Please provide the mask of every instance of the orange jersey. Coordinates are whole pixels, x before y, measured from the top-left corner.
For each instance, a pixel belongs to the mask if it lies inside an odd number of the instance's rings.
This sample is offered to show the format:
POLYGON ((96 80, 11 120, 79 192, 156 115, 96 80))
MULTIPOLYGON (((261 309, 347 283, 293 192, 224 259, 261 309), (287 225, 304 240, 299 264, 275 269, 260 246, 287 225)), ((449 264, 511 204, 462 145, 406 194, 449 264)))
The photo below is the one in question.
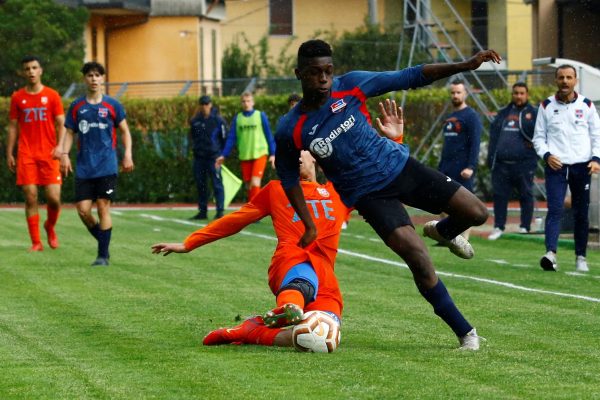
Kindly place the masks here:
POLYGON ((24 156, 36 159, 46 159, 52 157, 52 153, 57 144, 57 140, 55 126, 55 119, 57 116, 64 115, 64 111, 61 99, 58 93, 54 90, 45 86, 38 94, 30 94, 23 88, 13 93, 10 106, 10 120, 17 120, 18 124, 19 137, 18 144, 18 157, 24 156))
POLYGON ((305 311, 315 310, 330 311, 340 316, 343 306, 342 297, 334 270, 334 265, 338 247, 341 227, 350 211, 343 203, 330 183, 323 185, 310 182, 301 182, 302 187, 308 208, 317 227, 318 237, 311 245, 303 249, 297 245, 304 232, 304 225, 292 208, 279 180, 272 180, 248 203, 239 210, 225 216, 198 230, 187 237, 184 243, 186 249, 190 250, 238 232, 248 225, 270 215, 278 241, 269 269, 269 285, 273 293, 277 294, 281 283, 288 271, 297 264, 304 262, 310 262, 314 269, 319 280, 319 287, 316 300, 305 307, 305 311))

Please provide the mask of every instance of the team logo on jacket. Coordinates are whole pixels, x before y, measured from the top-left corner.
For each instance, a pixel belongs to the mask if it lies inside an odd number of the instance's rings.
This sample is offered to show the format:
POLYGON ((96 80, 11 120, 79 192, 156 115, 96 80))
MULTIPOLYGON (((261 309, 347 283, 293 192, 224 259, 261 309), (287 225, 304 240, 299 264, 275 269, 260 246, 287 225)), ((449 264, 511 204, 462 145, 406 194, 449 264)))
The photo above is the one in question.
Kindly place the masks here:
POLYGON ((99 108, 98 113, 99 116, 103 118, 107 117, 108 113, 108 109, 106 108, 99 108))
POLYGON ((47 104, 48 102, 48 97, 44 96, 42 96, 41 99, 41 103, 43 104, 47 104))
POLYGON ((577 109, 576 108, 575 113, 576 118, 582 119, 583 117, 583 110, 581 109, 577 109))
POLYGON ((347 104, 345 103, 343 99, 340 99, 333 103, 330 107, 332 112, 335 113, 339 113, 342 109, 346 107, 347 104))
POLYGON ((526 112, 525 117, 527 120, 531 120, 533 116, 532 117, 532 113, 527 113, 526 112))
POLYGON ((318 189, 317 187, 317 191, 321 196, 326 198, 330 196, 329 191, 328 193, 327 189, 319 187, 318 189))

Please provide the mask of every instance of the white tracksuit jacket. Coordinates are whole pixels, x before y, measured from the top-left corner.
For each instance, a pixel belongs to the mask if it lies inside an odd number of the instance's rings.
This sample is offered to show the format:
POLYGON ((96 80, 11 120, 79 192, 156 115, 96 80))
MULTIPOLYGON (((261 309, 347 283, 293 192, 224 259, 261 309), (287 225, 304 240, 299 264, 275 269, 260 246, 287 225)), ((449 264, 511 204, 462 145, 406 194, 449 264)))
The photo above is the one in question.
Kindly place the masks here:
POLYGON ((593 103, 582 95, 575 93, 575 99, 569 103, 564 103, 558 100, 555 95, 548 98, 540 104, 537 116, 533 139, 534 149, 541 158, 546 159, 548 154, 557 156, 564 165, 588 162, 593 159, 600 162, 600 118, 593 103))

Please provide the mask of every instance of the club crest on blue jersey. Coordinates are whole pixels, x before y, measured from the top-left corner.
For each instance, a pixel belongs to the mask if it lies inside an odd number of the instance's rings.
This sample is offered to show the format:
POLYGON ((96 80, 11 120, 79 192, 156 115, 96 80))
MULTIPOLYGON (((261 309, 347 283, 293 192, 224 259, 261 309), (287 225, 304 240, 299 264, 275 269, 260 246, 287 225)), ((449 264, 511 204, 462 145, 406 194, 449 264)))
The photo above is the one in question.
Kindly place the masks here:
POLYGON ((108 109, 106 108, 102 108, 101 106, 98 111, 98 115, 103 118, 106 118, 108 115, 108 109))
POLYGON ((333 103, 332 103, 330 107, 332 112, 335 113, 339 113, 342 109, 346 107, 347 104, 345 103, 343 99, 340 99, 333 103))

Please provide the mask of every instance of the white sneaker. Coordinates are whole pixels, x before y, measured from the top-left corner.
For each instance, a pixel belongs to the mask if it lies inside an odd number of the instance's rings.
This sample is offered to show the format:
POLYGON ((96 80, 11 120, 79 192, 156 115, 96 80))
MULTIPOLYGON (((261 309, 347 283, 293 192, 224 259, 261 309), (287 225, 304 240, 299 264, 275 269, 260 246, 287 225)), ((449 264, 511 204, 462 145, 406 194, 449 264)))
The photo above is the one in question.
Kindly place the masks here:
POLYGON ((544 270, 549 271, 556 271, 558 270, 558 266, 555 253, 551 251, 548 251, 540 260, 540 265, 544 270))
POLYGON ((466 350, 475 351, 479 350, 481 342, 486 341, 486 339, 478 335, 475 328, 474 328, 464 336, 459 338, 460 345, 459 350, 466 350))
POLYGON ((526 228, 522 227, 520 227, 518 231, 519 234, 528 234, 529 232, 526 228))
POLYGON ((589 272, 589 268, 585 257, 583 256, 577 256, 576 259, 576 271, 579 272, 589 272))
POLYGON ((499 228, 495 227, 492 231, 488 237, 488 240, 496 240, 502 236, 503 232, 504 231, 499 228))
POLYGON ((451 252, 459 257, 466 259, 471 259, 474 255, 474 251, 470 243, 463 236, 459 235, 451 240, 446 239, 440 235, 436 228, 438 221, 430 221, 424 224, 423 231, 424 236, 428 237, 448 247, 451 252))

